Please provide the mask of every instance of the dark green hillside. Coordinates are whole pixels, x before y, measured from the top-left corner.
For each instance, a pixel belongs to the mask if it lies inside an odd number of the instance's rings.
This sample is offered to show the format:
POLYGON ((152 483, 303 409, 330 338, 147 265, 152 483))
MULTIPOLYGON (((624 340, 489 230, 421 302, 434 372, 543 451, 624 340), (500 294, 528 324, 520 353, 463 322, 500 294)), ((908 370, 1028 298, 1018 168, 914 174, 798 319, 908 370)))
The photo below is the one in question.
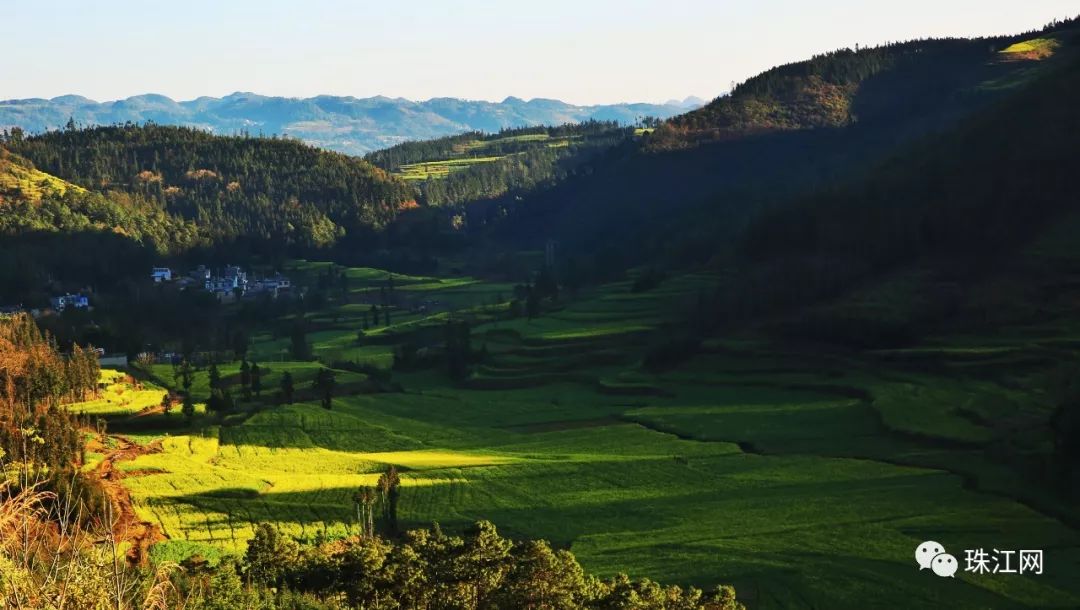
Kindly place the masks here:
MULTIPOLYGON (((757 270, 758 284, 772 287, 756 304, 757 309, 807 304, 857 283, 889 276, 894 270, 914 265, 924 272, 894 296, 895 306, 887 316, 842 308, 798 328, 817 337, 873 344, 910 341, 921 332, 947 324, 973 326, 1017 314, 1016 305, 990 310, 967 295, 971 285, 997 276, 1016 263, 1017 253, 1055 224, 1080 211, 1076 191, 1080 160, 1075 151, 1080 129, 1080 63, 1074 62, 1043 78, 990 112, 970 120, 953 132, 910 146, 853 184, 822 190, 793 204, 777 207, 754 221, 743 240, 742 268, 757 270), (761 281, 766 274, 774 281, 761 281)), ((1041 289, 1025 295, 1014 291, 1012 298, 1029 302, 1019 315, 1029 315, 1041 289)), ((1053 273, 1056 269, 1044 265, 1039 274, 1053 273)))
POLYGON ((157 258, 178 251, 207 244, 205 235, 195 224, 170 214, 143 197, 122 192, 101 193, 87 190, 35 168, 29 161, 0 148, 0 238, 5 246, 0 249, 0 304, 20 303, 35 306, 47 303, 49 283, 56 282, 71 286, 93 285, 101 289, 109 288, 131 276, 141 277, 157 258))
POLYGON ((417 186, 424 202, 433 205, 451 205, 496 198, 512 192, 517 193, 552 185, 575 173, 599 152, 634 139, 635 129, 621 126, 615 122, 590 121, 585 123, 550 127, 534 127, 502 130, 494 134, 474 132, 429 141, 405 143, 367 155, 366 159, 417 186))
POLYGON ((984 89, 1001 89, 1017 84, 1039 71, 1039 62, 1057 60, 1055 51, 1064 51, 1075 38, 1069 23, 1053 24, 1041 33, 1021 36, 974 39, 919 40, 860 50, 842 49, 804 61, 781 66, 745 81, 728 94, 695 111, 670 119, 650 137, 649 148, 656 150, 684 147, 760 131, 839 127, 858 122, 894 122, 932 114, 942 119, 961 114, 980 101, 984 89), (1034 38, 1042 53, 1016 48, 1034 38))
POLYGON ((413 197, 408 186, 366 162, 335 153, 322 151, 292 140, 243 137, 223 137, 188 128, 131 125, 57 131, 27 138, 9 138, 5 146, 33 162, 38 168, 89 189, 110 193, 120 192, 148 201, 169 213, 198 223, 202 231, 212 240, 227 240, 242 236, 250 240, 272 240, 279 244, 328 245, 350 231, 385 227, 413 197))
POLYGON ((539 246, 552 237, 584 267, 615 269, 663 258, 672 265, 699 264, 727 255, 760 211, 861 178, 911 143, 955 129, 958 123, 988 111, 1067 66, 1079 48, 1072 30, 1056 30, 1023 38, 918 42, 858 52, 842 52, 772 71, 750 81, 734 95, 663 126, 646 139, 645 154, 631 147, 612 147, 590 164, 589 172, 580 172, 552 189, 530 193, 520 202, 507 200, 470 207, 469 226, 477 227, 506 216, 503 236, 511 243, 539 246), (736 102, 792 90, 791 85, 811 79, 833 79, 835 87, 853 87, 841 120, 824 119, 821 96, 795 97, 775 106, 772 118, 751 124, 727 112, 736 102), (712 125, 710 117, 725 116, 735 128, 709 131, 709 138, 694 139, 689 128, 678 132, 677 125, 712 125), (1029 45, 1049 49, 1040 56, 1016 51, 1029 45), (666 141, 664 131, 679 138, 666 141))

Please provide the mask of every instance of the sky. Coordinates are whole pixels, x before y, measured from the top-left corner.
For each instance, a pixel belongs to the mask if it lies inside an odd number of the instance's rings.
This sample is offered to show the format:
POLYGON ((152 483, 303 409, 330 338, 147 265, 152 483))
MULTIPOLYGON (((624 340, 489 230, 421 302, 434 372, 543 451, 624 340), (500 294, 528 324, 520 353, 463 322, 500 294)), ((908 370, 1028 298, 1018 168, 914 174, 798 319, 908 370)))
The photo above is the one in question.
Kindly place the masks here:
POLYGON ((657 102, 694 95, 709 99, 765 69, 835 49, 932 36, 975 36, 1023 32, 1080 12, 1077 0, 738 0, 383 0, 375 3, 367 0, 169 0, 0 0, 5 59, 0 66, 0 100, 77 94, 103 101, 150 92, 180 100, 242 91, 296 97, 319 95, 386 96, 421 100, 444 96, 497 101, 509 96, 554 98, 581 104, 636 101, 657 102))

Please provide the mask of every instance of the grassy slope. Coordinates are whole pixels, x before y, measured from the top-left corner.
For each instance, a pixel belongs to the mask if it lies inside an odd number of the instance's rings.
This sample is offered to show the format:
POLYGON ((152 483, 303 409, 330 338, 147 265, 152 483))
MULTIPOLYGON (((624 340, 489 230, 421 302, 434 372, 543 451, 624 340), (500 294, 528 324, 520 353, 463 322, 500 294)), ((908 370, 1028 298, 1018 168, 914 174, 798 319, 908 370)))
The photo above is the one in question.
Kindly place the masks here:
POLYGON ((101 383, 106 384, 97 399, 72 406, 71 410, 82 415, 107 417, 135 415, 143 411, 152 409, 161 405, 165 390, 150 382, 133 385, 126 378, 126 374, 112 369, 102 369, 101 374, 101 383))
MULTIPOLYGON (((901 362, 781 352, 752 336, 712 344, 712 351, 669 373, 641 372, 636 362, 650 338, 642 330, 662 328, 703 288, 720 281, 705 274, 673 277, 652 292, 631 293, 628 281, 602 287, 535 321, 488 322, 473 333, 492 355, 465 387, 452 387, 439 370, 397 375, 406 393, 342 396, 328 412, 311 403, 266 408, 240 424, 166 437, 164 450, 123 464, 136 474, 126 479, 143 516, 160 521, 171 540, 155 550, 160 558, 241 550, 256 521, 274 521, 296 536, 340 535, 354 529, 350 495, 357 486, 371 484, 387 463, 406 469, 402 514, 410 526, 438 520, 449 528, 486 517, 513 534, 544 537, 572 548, 588 568, 604 574, 622 570, 659 579, 704 584, 731 580, 756 607, 1004 606, 1069 607, 1080 603, 1080 590, 1066 576, 1080 558, 1080 538, 1075 531, 1015 500, 1027 486, 983 453, 1000 433, 955 409, 962 400, 975 409, 993 406, 979 398, 1011 395, 991 374, 912 371, 901 362), (927 537, 953 548, 1047 548, 1054 570, 1040 578, 959 576, 955 582, 925 577, 911 562, 912 549, 927 537)), ((397 285, 436 297, 465 287, 480 291, 483 283, 397 276, 397 285)), ((991 347, 983 337, 942 339, 959 366, 991 347)), ((442 319, 443 313, 415 314, 378 331, 388 335, 442 319)), ((386 278, 383 271, 355 269, 356 291, 361 294, 386 278)), ((271 370, 290 368, 303 386, 315 367, 305 363, 267 363, 271 370)), ((315 348, 355 335, 347 322, 317 339, 315 348)), ((232 365, 222 370, 228 380, 237 374, 232 365)), ((205 373, 198 374, 196 392, 205 385, 205 373)))
POLYGON ((13 201, 26 201, 32 203, 39 203, 43 196, 51 195, 61 196, 70 190, 77 192, 84 192, 82 188, 56 177, 36 169, 29 163, 17 156, 11 154, 0 148, 0 204, 7 200, 13 201))

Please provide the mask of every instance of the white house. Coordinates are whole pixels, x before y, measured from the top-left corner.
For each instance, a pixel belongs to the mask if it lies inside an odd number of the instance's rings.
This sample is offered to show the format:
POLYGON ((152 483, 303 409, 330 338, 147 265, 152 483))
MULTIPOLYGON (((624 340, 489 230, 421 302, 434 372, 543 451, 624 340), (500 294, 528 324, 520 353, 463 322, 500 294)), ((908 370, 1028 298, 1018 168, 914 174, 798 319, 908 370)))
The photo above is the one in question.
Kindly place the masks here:
POLYGON ((172 280, 172 272, 170 268, 162 267, 156 267, 152 269, 151 278, 156 283, 168 282, 172 280))
POLYGON ((230 265, 225 267, 221 275, 207 275, 204 285, 205 290, 215 293, 220 297, 227 295, 231 295, 238 290, 242 296, 249 289, 247 274, 239 267, 230 265))
POLYGON ((232 284, 232 288, 238 288, 245 292, 248 284, 247 273, 237 266, 232 266, 230 265, 225 267, 223 278, 228 282, 232 284))
POLYGON ((58 312, 63 312, 68 307, 72 307, 78 309, 85 309, 89 307, 88 297, 80 294, 68 294, 51 298, 52 308, 58 312))
POLYGON ((280 274, 276 274, 266 278, 261 282, 265 290, 276 292, 282 290, 287 290, 291 288, 291 282, 288 278, 280 274))

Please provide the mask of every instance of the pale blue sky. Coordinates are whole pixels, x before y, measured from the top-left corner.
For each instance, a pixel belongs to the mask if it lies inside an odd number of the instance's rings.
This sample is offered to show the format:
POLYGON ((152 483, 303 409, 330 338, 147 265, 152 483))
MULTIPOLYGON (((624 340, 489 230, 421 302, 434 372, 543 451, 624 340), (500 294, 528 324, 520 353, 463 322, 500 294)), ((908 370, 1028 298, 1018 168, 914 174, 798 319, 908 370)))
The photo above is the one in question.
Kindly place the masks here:
POLYGON ((834 48, 929 36, 972 36, 1025 31, 1080 12, 1077 0, 741 0, 538 0, 524 3, 514 0, 301 0, 171 0, 0 0, 5 61, 0 66, 0 98, 49 97, 73 92, 102 101, 151 91, 180 99, 242 91, 291 96, 324 94, 367 96, 379 94, 417 99, 441 96, 499 100, 506 96, 559 98, 570 102, 661 101, 693 95, 709 98, 761 70, 834 48))

